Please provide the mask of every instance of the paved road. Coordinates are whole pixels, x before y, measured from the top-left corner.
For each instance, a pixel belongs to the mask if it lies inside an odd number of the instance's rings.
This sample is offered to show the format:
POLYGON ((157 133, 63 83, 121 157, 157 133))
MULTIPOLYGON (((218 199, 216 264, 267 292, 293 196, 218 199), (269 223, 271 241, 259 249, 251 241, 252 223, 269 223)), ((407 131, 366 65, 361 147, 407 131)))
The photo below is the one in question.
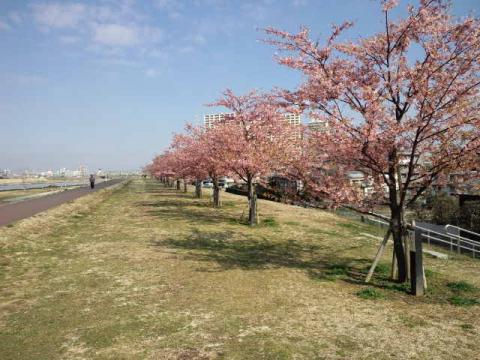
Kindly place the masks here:
POLYGON ((95 189, 91 190, 89 186, 87 188, 86 186, 71 190, 67 190, 62 192, 16 203, 1 205, 0 208, 0 227, 22 219, 29 217, 46 210, 64 203, 78 198, 96 191, 100 189, 105 188, 123 181, 122 179, 115 179, 109 181, 96 184, 95 189))

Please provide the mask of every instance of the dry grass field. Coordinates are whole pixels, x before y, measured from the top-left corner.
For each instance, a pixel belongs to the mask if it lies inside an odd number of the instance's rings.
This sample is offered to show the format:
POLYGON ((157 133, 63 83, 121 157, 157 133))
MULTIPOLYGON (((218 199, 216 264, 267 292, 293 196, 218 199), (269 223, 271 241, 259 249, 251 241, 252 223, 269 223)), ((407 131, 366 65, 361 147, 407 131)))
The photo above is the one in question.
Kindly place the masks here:
POLYGON ((407 288, 387 281, 391 251, 387 251, 371 284, 367 286, 362 281, 379 243, 377 229, 326 212, 259 200, 261 225, 252 229, 242 223, 241 216, 246 209, 246 198, 223 193, 223 209, 212 209, 208 197, 200 200, 153 182, 136 180, 124 186, 100 191, 0 230, 0 359, 349 359, 473 359, 479 357, 480 304, 480 260, 454 255, 447 261, 426 257, 428 293, 423 299, 410 296, 407 288))

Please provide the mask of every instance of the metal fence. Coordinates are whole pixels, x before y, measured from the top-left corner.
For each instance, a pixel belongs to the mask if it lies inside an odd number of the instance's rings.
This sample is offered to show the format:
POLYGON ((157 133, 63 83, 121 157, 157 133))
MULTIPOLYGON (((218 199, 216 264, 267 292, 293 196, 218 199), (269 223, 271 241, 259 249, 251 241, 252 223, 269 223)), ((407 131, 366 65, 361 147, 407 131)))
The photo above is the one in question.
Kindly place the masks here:
MULTIPOLYGON (((414 233, 420 234, 423 242, 432 245, 448 248, 451 252, 455 252, 459 254, 463 254, 467 253, 471 255, 475 258, 480 258, 480 234, 452 225, 448 225, 444 226, 422 222, 420 223, 416 223, 412 230, 409 232, 409 236, 413 241, 414 233)), ((382 228, 388 228, 389 223, 380 219, 365 215, 356 215, 352 212, 348 211, 343 211, 339 214, 351 218, 355 218, 363 222, 378 226, 382 228)))

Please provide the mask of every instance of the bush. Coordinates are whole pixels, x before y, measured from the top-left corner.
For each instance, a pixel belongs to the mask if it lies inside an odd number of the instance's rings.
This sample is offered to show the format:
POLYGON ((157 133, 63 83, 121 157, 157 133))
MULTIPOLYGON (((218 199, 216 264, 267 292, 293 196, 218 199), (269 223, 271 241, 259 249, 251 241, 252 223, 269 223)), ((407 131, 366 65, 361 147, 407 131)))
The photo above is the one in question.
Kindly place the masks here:
POLYGON ((452 197, 445 194, 441 194, 436 196, 432 202, 432 221, 437 224, 441 225, 452 224, 458 224, 459 209, 458 200, 452 197))
POLYGON ((471 230, 475 232, 480 233, 480 202, 476 201, 474 202, 467 202, 460 208, 459 223, 460 226, 471 230))

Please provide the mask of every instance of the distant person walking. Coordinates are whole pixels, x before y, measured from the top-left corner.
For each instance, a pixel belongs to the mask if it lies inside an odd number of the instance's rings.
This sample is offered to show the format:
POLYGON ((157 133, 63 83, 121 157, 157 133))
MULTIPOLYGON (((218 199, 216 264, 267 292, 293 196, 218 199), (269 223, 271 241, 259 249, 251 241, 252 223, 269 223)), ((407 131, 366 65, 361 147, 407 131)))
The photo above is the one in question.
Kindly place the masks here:
POLYGON ((92 189, 94 189, 95 185, 95 175, 93 174, 91 174, 89 179, 90 183, 91 190, 92 189))

